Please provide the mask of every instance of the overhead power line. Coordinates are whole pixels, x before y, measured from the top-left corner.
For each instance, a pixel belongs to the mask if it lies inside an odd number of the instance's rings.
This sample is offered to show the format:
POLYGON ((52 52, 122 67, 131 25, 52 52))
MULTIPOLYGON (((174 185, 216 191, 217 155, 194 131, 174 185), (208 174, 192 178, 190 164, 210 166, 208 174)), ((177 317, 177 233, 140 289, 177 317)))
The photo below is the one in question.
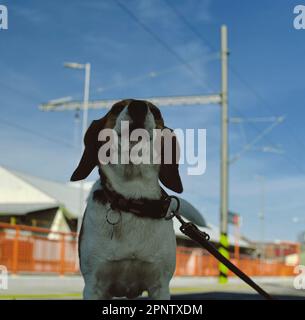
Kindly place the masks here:
POLYGON ((0 122, 7 126, 9 126, 21 131, 22 131, 35 136, 41 139, 42 139, 58 144, 71 148, 75 148, 76 147, 72 144, 66 141, 59 139, 46 135, 41 132, 36 131, 18 124, 12 122, 2 118, 1 117, 0 122))
MULTIPOLYGON (((176 64, 178 65, 171 66, 171 67, 160 70, 155 71, 153 70, 144 74, 132 77, 127 78, 124 80, 119 81, 118 83, 106 86, 101 86, 94 90, 100 92, 104 92, 108 90, 114 89, 138 83, 148 79, 153 79, 161 76, 175 71, 180 68, 184 67, 184 64, 176 64)), ((219 59, 219 53, 215 52, 209 55, 204 57, 205 62, 213 60, 219 59)), ((191 60, 190 63, 193 63, 204 60, 201 58, 196 58, 198 59, 191 60)))
POLYGON ((206 38, 200 33, 198 32, 196 28, 194 28, 190 22, 167 0, 163 0, 167 6, 171 9, 178 18, 201 40, 202 40, 212 49, 216 51, 219 51, 219 49, 206 38))
MULTIPOLYGON (((291 165, 298 171, 302 174, 305 174, 305 169, 298 163, 294 157, 291 157, 285 153, 286 154, 282 154, 282 155, 285 159, 291 165)), ((231 105, 231 108, 241 117, 246 118, 245 114, 238 109, 233 105, 231 105)), ((247 123, 260 135, 261 133, 261 129, 260 129, 252 122, 247 123)), ((269 143, 272 145, 275 145, 274 141, 270 138, 271 137, 266 136, 263 138, 269 143)))
MULTIPOLYGON (((184 15, 177 10, 175 6, 173 6, 169 0, 163 0, 164 2, 173 12, 188 28, 197 38, 206 44, 211 48, 215 50, 215 46, 196 29, 184 16, 184 15)), ((269 112, 274 113, 274 110, 270 106, 269 102, 256 90, 252 86, 240 73, 234 66, 235 65, 230 64, 229 67, 230 70, 249 91, 259 100, 260 100, 269 112)), ((305 150, 305 143, 295 132, 293 127, 287 123, 291 130, 287 133, 292 136, 294 141, 305 150)))
POLYGON ((165 41, 156 33, 140 20, 127 6, 120 1, 119 0, 115 0, 116 4, 133 20, 155 40, 163 47, 172 55, 185 66, 185 68, 189 70, 189 71, 201 84, 204 88, 208 87, 203 81, 203 80, 196 70, 192 67, 189 62, 182 57, 165 41))
POLYGON ((259 141, 270 132, 278 125, 284 121, 284 117, 278 117, 271 125, 266 128, 256 137, 250 142, 245 145, 239 153, 232 157, 229 161, 231 164, 238 160, 244 153, 248 151, 259 141))

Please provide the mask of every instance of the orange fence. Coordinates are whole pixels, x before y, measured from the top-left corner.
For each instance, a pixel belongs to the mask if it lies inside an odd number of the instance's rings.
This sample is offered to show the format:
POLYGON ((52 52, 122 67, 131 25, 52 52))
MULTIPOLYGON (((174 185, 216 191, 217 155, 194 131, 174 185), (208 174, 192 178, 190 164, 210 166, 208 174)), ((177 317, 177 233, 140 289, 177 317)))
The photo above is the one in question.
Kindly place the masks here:
MULTIPOLYGON (((176 260, 177 258, 175 275, 183 276, 218 276, 218 265, 219 263, 216 259, 203 249, 199 248, 196 249, 192 248, 177 247, 176 260)), ((243 256, 238 259, 230 259, 232 263, 233 263, 250 276, 294 276, 294 266, 286 265, 283 263, 272 261, 262 261, 258 259, 254 259, 247 256, 243 256)), ((229 276, 236 276, 231 272, 229 271, 229 276)))
MULTIPOLYGON (((76 233, 53 232, 48 229, 18 225, 12 225, 4 223, 0 223, 0 265, 5 265, 10 273, 54 273, 61 274, 78 273, 77 242, 77 237, 76 233)), ((177 247, 177 259, 175 276, 218 276, 218 261, 204 250, 199 248, 191 248, 177 247)), ((233 259, 231 260, 246 273, 251 276, 287 276, 294 275, 293 271, 294 267, 286 265, 282 263, 270 262, 265 262, 247 257, 242 257, 237 261, 233 259)))
POLYGON ((6 266, 9 271, 13 273, 24 272, 34 272, 57 273, 61 274, 78 272, 77 257, 77 238, 75 233, 52 232, 48 229, 18 225, 12 225, 4 223, 0 223, 0 264, 6 266))

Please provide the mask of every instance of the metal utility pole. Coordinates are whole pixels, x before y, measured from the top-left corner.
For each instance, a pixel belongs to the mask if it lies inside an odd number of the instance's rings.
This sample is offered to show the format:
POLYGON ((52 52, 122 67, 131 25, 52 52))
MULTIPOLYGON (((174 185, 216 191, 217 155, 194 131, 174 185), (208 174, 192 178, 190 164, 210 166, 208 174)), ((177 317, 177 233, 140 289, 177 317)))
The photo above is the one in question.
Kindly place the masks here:
POLYGON ((261 243, 261 260, 264 260, 264 252, 265 232, 265 180, 264 176, 257 176, 258 179, 260 183, 261 192, 260 193, 260 210, 259 215, 260 223, 261 243))
MULTIPOLYGON (((73 62, 69 62, 64 64, 65 67, 73 69, 81 69, 85 70, 84 93, 84 95, 82 107, 83 111, 82 126, 82 134, 81 139, 82 137, 81 146, 81 154, 82 154, 84 150, 84 146, 83 139, 85 135, 88 125, 88 117, 89 99, 90 77, 91 65, 90 63, 82 64, 73 62)), ((82 220, 82 216, 84 211, 84 201, 85 203, 84 194, 84 182, 82 179, 80 182, 80 187, 79 208, 79 212, 77 222, 77 232, 81 231, 80 230, 82 220)), ((62 103, 61 101, 58 103, 62 103)))
MULTIPOLYGON (((215 94, 205 95, 177 96, 150 97, 135 97, 135 99, 149 100, 152 103, 162 107, 176 107, 177 105, 186 106, 200 105, 221 104, 221 97, 219 93, 215 94)), ((42 103, 39 107, 41 111, 65 111, 78 110, 83 108, 83 101, 63 101, 60 99, 56 99, 58 100, 53 100, 46 103, 42 103)), ((93 109, 109 109, 113 104, 117 102, 122 99, 118 99, 98 100, 93 100, 89 101, 88 108, 93 109)))
MULTIPOLYGON (((86 63, 85 66, 85 75, 84 92, 83 111, 83 117, 82 134, 82 138, 84 138, 88 125, 88 115, 89 97, 90 79, 91 65, 90 63, 86 63)), ((84 149, 84 143, 82 143, 82 149, 84 149)))
MULTIPOLYGON (((228 225, 228 121, 228 57, 227 34, 227 28, 224 24, 221 28, 221 105, 222 109, 221 118, 221 161, 220 204, 220 246, 219 250, 221 254, 228 258, 229 258, 228 225)), ((219 283, 227 283, 228 270, 223 264, 219 264, 219 283)))
MULTIPOLYGON (((82 149, 82 154, 85 148, 84 143, 84 137, 87 130, 88 124, 88 112, 89 98, 90 78, 91 64, 89 63, 84 64, 85 70, 85 75, 84 90, 83 111, 82 133, 82 143, 81 141, 82 149)), ((79 203, 80 211, 78 216, 77 225, 77 233, 79 233, 81 227, 83 214, 84 212, 84 201, 85 203, 84 194, 84 180, 81 180, 80 183, 80 205, 79 203)))

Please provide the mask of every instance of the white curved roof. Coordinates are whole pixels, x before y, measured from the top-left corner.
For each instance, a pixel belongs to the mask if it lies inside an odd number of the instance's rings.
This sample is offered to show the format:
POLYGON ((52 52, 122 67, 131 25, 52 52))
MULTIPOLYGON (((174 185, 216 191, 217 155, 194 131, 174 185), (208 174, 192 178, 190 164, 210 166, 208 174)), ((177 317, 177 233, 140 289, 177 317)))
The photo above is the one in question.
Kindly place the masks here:
MULTIPOLYGON (((80 192, 78 187, 72 186, 74 185, 51 181, 19 172, 14 170, 10 170, 0 166, 0 214, 25 214, 29 212, 46 209, 54 207, 64 206, 69 212, 72 218, 76 218, 78 216, 79 208, 79 200, 78 202, 80 192)), ((85 197, 88 191, 85 191, 85 197)))

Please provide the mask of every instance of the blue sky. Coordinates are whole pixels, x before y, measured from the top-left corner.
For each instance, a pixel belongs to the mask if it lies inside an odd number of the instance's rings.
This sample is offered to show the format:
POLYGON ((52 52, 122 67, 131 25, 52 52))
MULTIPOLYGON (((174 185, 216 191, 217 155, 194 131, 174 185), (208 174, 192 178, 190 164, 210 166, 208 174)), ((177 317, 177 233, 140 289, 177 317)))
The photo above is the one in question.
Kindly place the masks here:
MULTIPOLYGON (((293 25, 293 7, 302 1, 201 0, 179 1, 168 0, 170 6, 163 0, 131 0, 123 2, 140 21, 197 71, 198 76, 194 76, 176 57, 159 43, 138 24, 114 1, 58 1, 29 1, 0 0, 1 4, 7 4, 9 12, 9 30, 0 32, 0 109, 0 164, 15 169, 45 178, 67 182, 79 157, 79 146, 75 146, 74 112, 42 112, 37 109, 41 102, 65 96, 82 99, 83 73, 75 70, 63 69, 63 61, 91 62, 92 66, 91 99, 198 94, 219 91, 220 73, 218 54, 220 24, 227 24, 229 32, 230 64, 229 81, 229 96, 230 116, 263 117, 286 115, 286 120, 255 146, 259 147, 268 145, 279 146, 286 152, 282 155, 249 151, 230 167, 230 209, 239 212, 243 218, 242 232, 253 239, 259 239, 260 234, 258 214, 260 206, 260 185, 256 176, 262 174, 265 178, 265 190, 266 238, 271 239, 282 239, 295 240, 297 233, 305 229, 305 204, 304 195, 305 185, 304 98, 304 80, 305 30, 294 30, 293 25), (175 7, 201 37, 197 37, 174 12, 171 6, 175 7), (295 215, 304 221, 297 224, 291 221, 295 215), (150 72, 155 72, 158 76, 150 77, 150 72)), ((219 224, 219 138, 220 106, 162 108, 167 125, 174 128, 207 128, 207 170, 203 176, 187 176, 185 165, 181 168, 185 191, 183 196, 200 209, 209 222, 219 224)), ((241 150, 245 143, 244 131, 248 142, 269 124, 257 123, 253 125, 230 124, 230 151, 232 155, 241 150)), ((90 120, 100 117, 105 111, 90 111, 90 120)))

